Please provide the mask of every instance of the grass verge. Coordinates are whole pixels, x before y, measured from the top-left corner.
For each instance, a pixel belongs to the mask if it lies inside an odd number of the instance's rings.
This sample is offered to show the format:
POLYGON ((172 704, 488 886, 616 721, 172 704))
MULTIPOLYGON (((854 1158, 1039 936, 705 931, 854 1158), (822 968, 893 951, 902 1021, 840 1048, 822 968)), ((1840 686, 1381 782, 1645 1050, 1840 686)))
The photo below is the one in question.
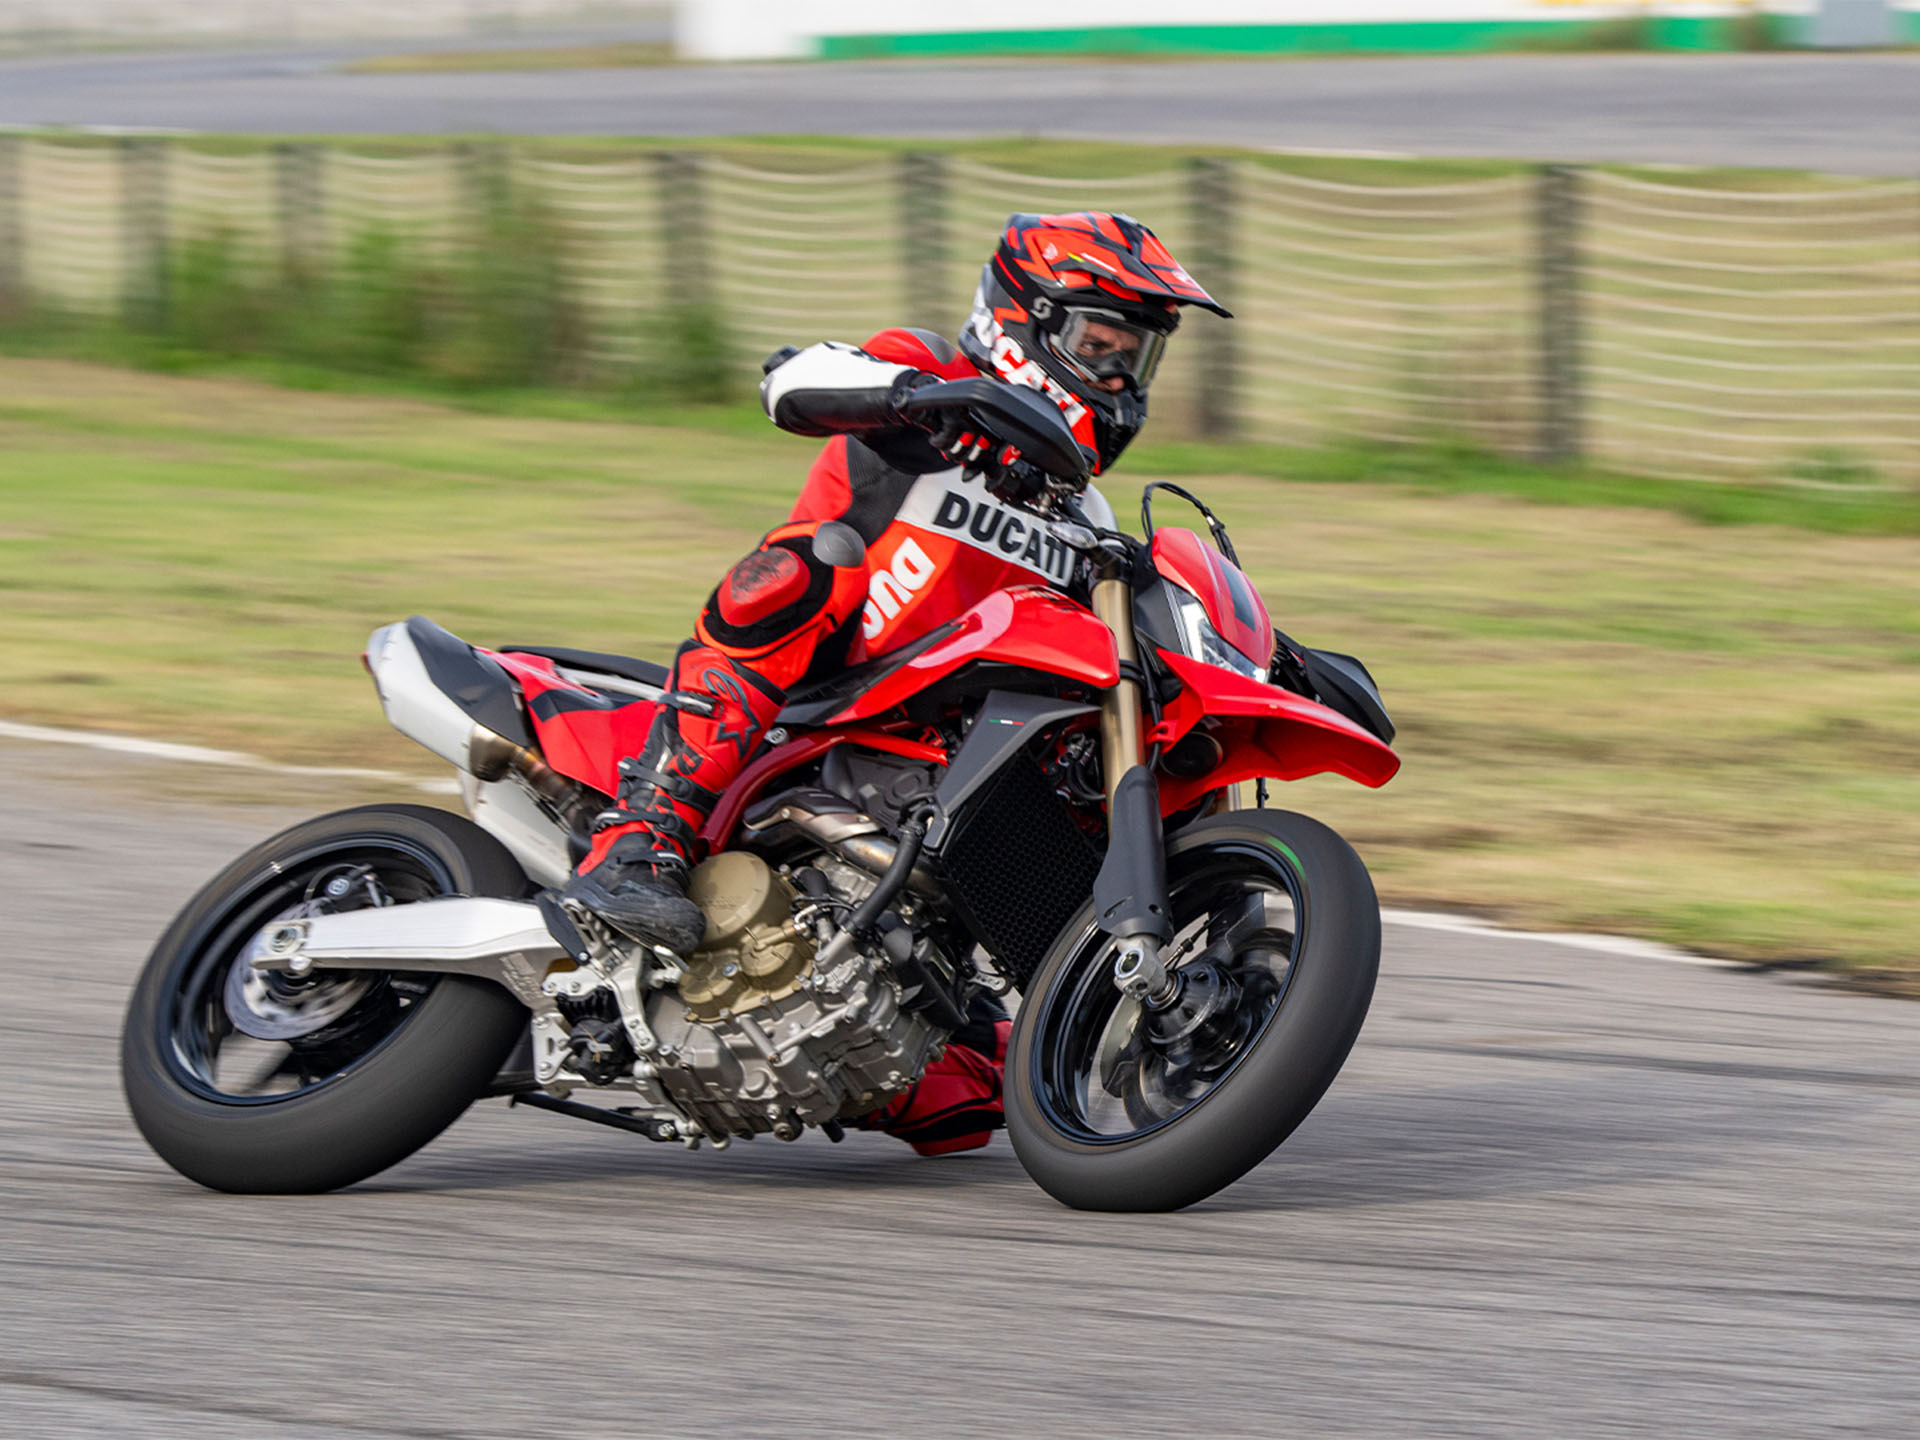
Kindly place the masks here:
MULTIPOLYGON (((1280 803, 1321 815, 1355 840, 1392 903, 1470 905, 1522 924, 1613 929, 1758 961, 1824 963, 1897 978, 1920 969, 1920 539, 1813 533, 1768 525, 1713 529, 1674 513, 1615 507, 1520 504, 1507 496, 1449 490, 1436 466, 1369 483, 1305 483, 1274 453, 1269 474, 1223 475, 1196 483, 1229 523, 1279 623, 1302 640, 1360 653, 1377 671, 1401 727, 1406 770, 1377 794, 1328 777, 1282 788, 1280 803)), ((427 770, 426 757, 387 729, 354 658, 374 624, 423 611, 481 643, 532 639, 661 655, 687 629, 698 595, 761 530, 783 517, 812 447, 725 413, 703 428, 465 411, 417 399, 289 392, 242 381, 173 378, 60 362, 0 360, 0 596, 8 609, 8 717, 190 739, 296 760, 427 770)), ((1180 473, 1181 450, 1163 447, 1129 472, 1180 473)), ((1116 479, 1110 491, 1127 511, 1132 488, 1116 479)))
MULTIPOLYGON (((1234 475, 1307 484, 1393 484, 1431 495, 1483 493, 1559 507, 1622 506, 1665 511, 1709 525, 1781 525, 1834 534, 1920 536, 1920 492, 1826 489, 1638 476, 1596 468, 1529 463, 1444 441, 1424 445, 1340 444, 1320 447, 1146 439, 1129 449, 1127 472, 1141 478, 1234 475)), ((0 328, 0 355, 19 360, 81 362, 150 371, 172 376, 241 380, 328 394, 412 399, 485 416, 671 426, 734 436, 762 434, 766 424, 757 403, 716 398, 728 390, 702 374, 646 373, 628 385, 594 389, 469 383, 425 370, 358 371, 268 354, 236 354, 199 350, 112 326, 43 331, 0 328)))
POLYGON ((1855 491, 1636 476, 1592 468, 1535 464, 1444 443, 1421 446, 1352 445, 1313 450, 1282 446, 1173 441, 1143 444, 1128 458, 1132 473, 1162 476, 1227 473, 1295 482, 1395 484, 1429 495, 1491 494, 1557 507, 1625 506, 1666 511, 1709 525, 1781 525, 1839 534, 1920 536, 1920 493, 1861 488, 1855 491))

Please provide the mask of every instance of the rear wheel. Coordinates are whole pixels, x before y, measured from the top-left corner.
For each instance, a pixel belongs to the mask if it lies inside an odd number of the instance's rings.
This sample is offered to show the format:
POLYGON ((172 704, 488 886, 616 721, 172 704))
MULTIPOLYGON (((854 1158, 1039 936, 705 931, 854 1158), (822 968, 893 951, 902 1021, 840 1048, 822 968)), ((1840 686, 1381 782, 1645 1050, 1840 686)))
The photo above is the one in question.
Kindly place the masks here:
POLYGON ((1281 1144, 1330 1086, 1364 1022, 1378 967, 1380 924, 1377 898, 1364 866, 1347 843, 1321 823, 1289 811, 1232 812, 1187 826, 1167 844, 1168 877, 1176 934, 1163 956, 1180 981, 1179 1000, 1160 1008, 1125 997, 1112 981, 1116 944, 1094 926, 1090 902, 1063 935, 1026 990, 1010 1044, 1005 1091, 1009 1136, 1028 1173, 1054 1197, 1077 1209, 1168 1211, 1195 1203, 1239 1178, 1281 1144))
POLYGON ((263 926, 277 919, 456 895, 519 896, 528 888, 523 870, 498 841, 461 816, 415 806, 371 806, 321 817, 278 835, 234 862, 189 904, 157 944, 134 991, 122 1036, 123 1083, 134 1120, 157 1154, 180 1173, 213 1189, 259 1193, 310 1193, 352 1184, 397 1163, 445 1129, 488 1084, 527 1025, 526 1010, 499 986, 468 977, 355 970, 292 976, 252 969, 251 949, 263 926))

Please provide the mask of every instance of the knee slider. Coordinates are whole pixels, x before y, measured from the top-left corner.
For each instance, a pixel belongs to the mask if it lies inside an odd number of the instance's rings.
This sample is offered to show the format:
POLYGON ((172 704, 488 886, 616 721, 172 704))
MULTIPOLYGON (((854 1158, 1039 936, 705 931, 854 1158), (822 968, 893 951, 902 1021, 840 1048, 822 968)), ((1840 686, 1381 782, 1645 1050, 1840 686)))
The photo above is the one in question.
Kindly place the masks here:
POLYGON ((700 639, 730 653, 757 650, 783 641, 805 629, 822 611, 833 594, 835 568, 811 555, 810 537, 777 540, 737 564, 722 580, 702 614, 697 633, 700 639))
POLYGON ((718 615, 730 627, 743 630, 794 604, 806 595, 810 578, 807 567, 794 551, 783 547, 764 549, 738 562, 723 579, 716 593, 718 615))

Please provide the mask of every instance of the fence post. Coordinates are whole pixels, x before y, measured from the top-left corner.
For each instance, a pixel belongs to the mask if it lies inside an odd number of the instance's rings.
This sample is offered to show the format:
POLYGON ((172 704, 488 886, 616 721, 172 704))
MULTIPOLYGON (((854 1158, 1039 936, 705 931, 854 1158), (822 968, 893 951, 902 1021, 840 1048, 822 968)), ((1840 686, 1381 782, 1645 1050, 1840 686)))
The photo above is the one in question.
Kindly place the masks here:
POLYGON ((666 299, 671 309, 688 310, 710 308, 715 300, 709 250, 712 242, 701 157, 689 152, 661 152, 655 158, 668 292, 666 299))
POLYGON ((169 295, 168 143, 151 139, 123 139, 120 143, 122 257, 122 311, 126 324, 135 329, 157 330, 165 325, 169 295))
POLYGON ((698 155, 685 152, 660 152, 655 161, 667 290, 661 297, 664 337, 671 349, 658 369, 665 385, 688 399, 717 400, 727 398, 737 378, 736 357, 721 309, 712 252, 715 237, 709 209, 704 164, 698 155))
POLYGON ((1568 165, 1545 165, 1537 172, 1536 187, 1538 362, 1541 390, 1541 411, 1537 450, 1540 459, 1551 462, 1580 461, 1585 451, 1584 322, 1579 264, 1582 221, 1581 171, 1568 165))
POLYGON ((911 151, 901 154, 898 175, 902 276, 909 324, 946 334, 952 319, 950 292, 949 181, 946 155, 940 153, 911 151))
POLYGON ((456 151, 466 215, 471 237, 481 237, 507 210, 511 195, 512 174, 509 153, 503 144, 496 142, 462 143, 456 151))
POLYGON ((324 251, 324 153, 313 144, 282 143, 275 146, 276 212, 281 263, 285 276, 296 283, 310 281, 318 276, 324 251))
POLYGON ((0 322, 24 312, 27 304, 24 245, 24 138, 0 134, 0 322))
MULTIPOLYGON (((1195 157, 1188 161, 1189 220, 1193 239, 1191 263, 1199 282, 1214 296, 1232 296, 1237 292, 1236 237, 1237 204, 1234 164, 1219 158, 1195 157)), ((1198 365, 1198 388, 1195 417, 1197 431, 1204 439, 1233 440, 1240 435, 1238 395, 1239 360, 1234 325, 1211 316, 1196 316, 1195 342, 1198 365)))

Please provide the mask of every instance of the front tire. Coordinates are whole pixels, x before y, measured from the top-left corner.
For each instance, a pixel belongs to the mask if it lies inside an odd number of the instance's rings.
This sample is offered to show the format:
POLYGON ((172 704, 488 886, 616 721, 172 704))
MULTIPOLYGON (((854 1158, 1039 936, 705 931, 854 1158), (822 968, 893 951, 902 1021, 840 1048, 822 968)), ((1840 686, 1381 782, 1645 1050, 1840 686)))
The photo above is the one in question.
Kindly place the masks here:
POLYGON ((1335 832, 1304 814, 1257 809, 1212 817, 1184 827, 1166 846, 1176 937, 1165 953, 1169 966, 1184 974, 1183 1009, 1154 1013, 1121 995, 1111 978, 1116 945, 1094 926, 1090 901, 1064 933, 1027 987, 1010 1042, 1004 1098, 1009 1136, 1028 1174, 1051 1195, 1074 1209, 1165 1212, 1194 1204, 1241 1177, 1277 1148, 1313 1108, 1339 1071, 1364 1022, 1378 969, 1381 916, 1372 883, 1359 857, 1335 832))
POLYGON ((156 1153, 182 1175, 215 1190, 246 1193, 316 1193, 352 1184, 390 1167, 440 1134, 481 1093, 527 1027, 527 1012, 505 989, 470 977, 320 970, 301 984, 256 976, 246 964, 250 939, 271 919, 312 909, 414 901, 442 895, 521 896, 529 886, 523 870, 499 842, 464 817, 422 807, 395 805, 351 809, 297 825, 237 859, 192 900, 160 939, 134 990, 122 1036, 122 1081, 134 1121, 156 1153))

